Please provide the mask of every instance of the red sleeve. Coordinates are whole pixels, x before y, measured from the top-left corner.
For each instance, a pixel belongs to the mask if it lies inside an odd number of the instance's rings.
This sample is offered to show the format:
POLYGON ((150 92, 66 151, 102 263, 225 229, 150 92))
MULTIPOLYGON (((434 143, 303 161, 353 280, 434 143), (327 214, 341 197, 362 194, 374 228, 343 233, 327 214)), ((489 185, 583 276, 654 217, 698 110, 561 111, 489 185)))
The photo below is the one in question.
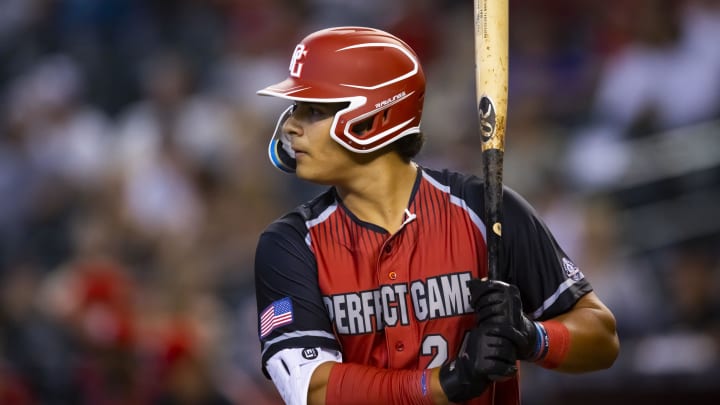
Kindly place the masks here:
POLYGON ((432 405, 432 399, 430 391, 430 370, 390 370, 356 364, 340 363, 334 365, 329 376, 326 398, 326 405, 396 404, 401 405, 432 405))

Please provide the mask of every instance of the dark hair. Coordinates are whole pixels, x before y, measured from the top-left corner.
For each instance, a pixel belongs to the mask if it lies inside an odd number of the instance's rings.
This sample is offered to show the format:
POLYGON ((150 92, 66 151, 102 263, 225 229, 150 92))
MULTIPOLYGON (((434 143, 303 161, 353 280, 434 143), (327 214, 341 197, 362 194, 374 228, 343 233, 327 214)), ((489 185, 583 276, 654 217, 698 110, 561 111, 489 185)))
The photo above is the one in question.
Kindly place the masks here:
POLYGON ((389 147, 400 155, 404 160, 408 162, 418 155, 424 144, 425 139, 422 132, 418 132, 401 138, 391 144, 389 147))

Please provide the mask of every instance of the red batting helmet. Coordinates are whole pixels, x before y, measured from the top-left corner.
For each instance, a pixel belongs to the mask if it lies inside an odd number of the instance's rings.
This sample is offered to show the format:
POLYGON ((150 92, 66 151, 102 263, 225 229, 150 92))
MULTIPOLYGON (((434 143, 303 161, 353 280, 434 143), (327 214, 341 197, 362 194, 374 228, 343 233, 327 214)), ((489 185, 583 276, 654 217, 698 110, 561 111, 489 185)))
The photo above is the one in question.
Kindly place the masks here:
MULTIPOLYGON (((329 103, 346 102, 350 104, 336 113, 330 131, 332 138, 348 150, 359 153, 368 153, 379 149, 405 136, 419 132, 425 88, 425 77, 417 55, 406 43, 389 33, 376 29, 361 27, 337 27, 318 31, 307 36, 295 48, 289 65, 289 77, 283 81, 260 90, 257 94, 273 96, 295 101, 329 103), (372 123, 361 130, 354 130, 357 124, 372 119, 372 123)), ((285 156, 279 145, 281 141, 279 132, 283 118, 287 120, 287 114, 283 114, 270 147, 271 159, 275 165, 286 171, 293 171, 277 165, 291 162, 283 161, 285 156)))

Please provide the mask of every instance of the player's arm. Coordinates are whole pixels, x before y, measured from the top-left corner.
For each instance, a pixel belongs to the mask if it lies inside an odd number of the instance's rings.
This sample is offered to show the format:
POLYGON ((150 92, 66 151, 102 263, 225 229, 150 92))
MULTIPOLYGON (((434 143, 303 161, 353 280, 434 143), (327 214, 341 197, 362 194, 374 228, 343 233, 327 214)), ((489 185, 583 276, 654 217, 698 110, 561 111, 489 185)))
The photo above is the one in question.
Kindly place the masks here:
MULTIPOLYGON (((308 405, 321 405, 330 404, 330 402, 326 402, 328 387, 328 382, 333 369, 338 363, 326 362, 317 367, 311 379, 308 394, 308 405)), ((427 371, 429 393, 426 397, 427 404, 444 405, 449 403, 448 399, 441 387, 439 377, 440 368, 435 368, 427 371)), ((397 371, 393 370, 375 369, 374 371, 379 375, 386 374, 386 375, 397 374, 397 371)), ((369 367, 363 366, 357 366, 358 370, 369 369, 369 367)), ((345 364, 344 367, 356 367, 356 366, 345 364)))
POLYGON ((506 331, 508 337, 515 341, 519 359, 535 362, 544 367, 567 372, 586 372, 610 367, 617 357, 619 346, 614 316, 593 292, 590 284, 567 256, 536 212, 520 195, 506 188, 504 196, 503 253, 504 274, 506 282, 472 280, 470 285, 474 306, 479 316, 480 323, 496 323, 510 326, 506 331))
MULTIPOLYGON (((568 340, 566 352, 558 364, 548 362, 544 366, 554 368, 558 371, 574 373, 591 371, 608 368, 613 364, 619 353, 619 340, 616 331, 616 323, 613 314, 600 300, 595 293, 591 292, 581 298, 570 311, 551 319, 544 323, 557 322, 558 327, 567 329, 568 340)), ((549 345, 554 344, 550 340, 549 345)))
POLYGON ((451 402, 461 402, 480 396, 493 381, 502 380, 517 373, 515 348, 512 341, 506 338, 497 326, 479 326, 471 330, 466 345, 457 359, 440 367, 427 370, 393 370, 348 363, 325 362, 314 367, 307 390, 307 404, 312 405, 357 405, 388 404, 393 405, 430 404, 447 404, 451 402))
POLYGON ((519 290, 516 286, 499 281, 474 279, 470 283, 474 307, 478 313, 481 324, 496 324, 506 326, 501 329, 501 333, 515 343, 518 359, 535 362, 543 367, 559 371, 576 373, 593 371, 608 368, 614 363, 619 351, 619 344, 614 316, 593 292, 589 292, 580 298, 571 309, 558 316, 542 321, 532 321, 523 313, 519 290))

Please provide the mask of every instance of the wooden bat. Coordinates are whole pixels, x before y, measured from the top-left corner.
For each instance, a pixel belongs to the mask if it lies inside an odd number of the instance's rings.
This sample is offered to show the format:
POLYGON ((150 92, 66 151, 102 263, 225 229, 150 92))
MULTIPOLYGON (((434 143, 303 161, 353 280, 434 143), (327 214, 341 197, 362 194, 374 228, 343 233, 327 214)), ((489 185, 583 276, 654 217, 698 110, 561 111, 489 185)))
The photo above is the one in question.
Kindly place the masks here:
POLYGON ((503 160, 507 115, 508 91, 508 43, 509 19, 508 0, 474 0, 475 56, 476 90, 476 99, 478 108, 479 128, 482 141, 482 151, 485 207, 484 220, 486 227, 486 235, 488 267, 488 278, 499 281, 504 277, 500 273, 500 248, 502 241, 503 160))

